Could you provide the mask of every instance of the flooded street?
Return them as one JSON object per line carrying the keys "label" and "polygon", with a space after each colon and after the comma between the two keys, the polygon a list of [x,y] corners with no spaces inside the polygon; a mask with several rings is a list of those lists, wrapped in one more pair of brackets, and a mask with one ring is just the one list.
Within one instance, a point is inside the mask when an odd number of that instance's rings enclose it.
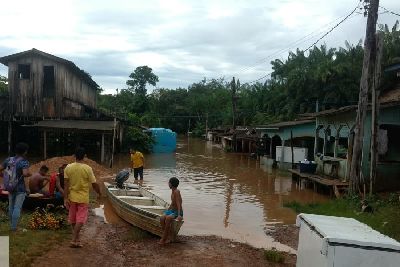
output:
{"label": "flooded street", "polygon": [[[169,177],[176,176],[181,182],[179,187],[183,198],[183,206],[185,222],[180,232],[184,235],[216,235],[242,242],[248,243],[256,247],[263,247],[271,245],[272,239],[265,234],[268,229],[277,224],[295,224],[295,212],[290,209],[283,207],[283,203],[294,200],[301,202],[318,202],[326,200],[324,196],[305,189],[299,190],[288,173],[275,170],[269,170],[257,161],[245,155],[226,153],[219,147],[209,142],[193,138],[179,138],[176,154],[154,154],[145,156],[146,160],[143,185],[166,200],[170,200],[170,190],[167,185]],[[114,172],[129,165],[129,156],[120,155],[115,161]],[[112,223],[118,220],[109,205],[105,203],[105,217],[108,222]]]}

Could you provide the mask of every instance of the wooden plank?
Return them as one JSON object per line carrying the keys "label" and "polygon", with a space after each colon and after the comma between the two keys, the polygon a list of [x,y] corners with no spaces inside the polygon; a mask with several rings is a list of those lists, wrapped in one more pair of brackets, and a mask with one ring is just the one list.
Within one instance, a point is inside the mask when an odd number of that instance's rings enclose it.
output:
{"label": "wooden plank", "polygon": [[338,198],[342,197],[341,196],[337,186],[335,184],[333,187],[335,196]]}
{"label": "wooden plank", "polygon": [[47,157],[47,133],[45,130],[43,133],[43,140],[44,138],[43,143],[44,158],[46,161]]}
{"label": "wooden plank", "polygon": [[343,182],[337,179],[333,179],[325,178],[322,176],[314,174],[306,173],[302,173],[298,170],[294,169],[289,169],[289,173],[290,172],[303,178],[309,179],[311,181],[316,182],[323,185],[330,186],[337,185],[348,186],[348,182]]}

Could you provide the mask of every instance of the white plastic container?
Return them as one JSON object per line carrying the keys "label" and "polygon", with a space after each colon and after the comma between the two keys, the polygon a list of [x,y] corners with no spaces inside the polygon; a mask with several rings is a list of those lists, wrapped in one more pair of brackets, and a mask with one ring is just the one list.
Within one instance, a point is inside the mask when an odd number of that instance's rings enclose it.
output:
{"label": "white plastic container", "polygon": [[300,228],[296,267],[356,267],[360,266],[365,267],[400,267],[400,243],[374,230],[368,226],[354,219],[350,218],[339,217],[308,214],[298,214],[296,223]]}

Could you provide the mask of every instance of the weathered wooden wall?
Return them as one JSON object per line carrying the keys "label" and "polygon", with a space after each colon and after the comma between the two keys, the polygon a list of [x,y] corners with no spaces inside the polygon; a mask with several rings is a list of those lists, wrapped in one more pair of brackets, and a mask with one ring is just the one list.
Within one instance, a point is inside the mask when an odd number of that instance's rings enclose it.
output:
{"label": "weathered wooden wall", "polygon": [[[96,108],[96,91],[92,88],[67,66],[65,64],[35,55],[22,57],[15,61],[9,63],[9,78],[10,98],[12,109],[12,115],[20,117],[35,117],[39,118],[46,117],[66,118],[71,117],[85,117],[85,106],[92,108]],[[44,98],[43,93],[44,75],[43,66],[54,66],[55,84],[55,98]],[[18,74],[18,64],[30,64],[30,79],[19,79]]]}

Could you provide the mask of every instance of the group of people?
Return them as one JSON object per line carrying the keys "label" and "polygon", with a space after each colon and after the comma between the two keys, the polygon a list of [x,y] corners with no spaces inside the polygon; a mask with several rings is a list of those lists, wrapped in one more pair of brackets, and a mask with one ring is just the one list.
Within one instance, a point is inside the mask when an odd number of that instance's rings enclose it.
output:
{"label": "group of people", "polygon": [[64,170],[67,165],[68,164],[64,164],[58,168],[58,173],[49,174],[49,169],[46,165],[42,165],[37,173],[34,173],[29,179],[29,188],[28,193],[33,194],[39,193],[47,197],[63,198],[64,194]]}
{"label": "group of people", "polygon": [[[4,187],[8,192],[10,227],[11,231],[17,231],[17,228],[23,203],[28,194],[40,193],[46,196],[64,197],[64,205],[68,211],[68,220],[72,227],[72,236],[71,247],[82,247],[79,236],[80,231],[83,225],[87,222],[89,203],[89,195],[90,185],[100,198],[101,193],[95,177],[92,168],[83,162],[86,153],[84,148],[79,147],[75,153],[75,162],[70,164],[65,164],[60,167],[57,174],[48,175],[49,168],[43,164],[38,172],[32,175],[29,170],[30,165],[27,156],[29,146],[24,143],[18,143],[15,148],[15,156],[7,158],[0,166],[0,176],[3,177]],[[48,183],[48,189],[45,188]]]}
{"label": "group of people", "polygon": [[[23,203],[27,193],[40,193],[47,196],[64,197],[64,205],[68,211],[68,220],[72,227],[72,239],[70,246],[74,248],[81,248],[80,233],[83,225],[88,221],[89,197],[90,186],[97,194],[99,199],[101,196],[100,186],[96,183],[96,178],[91,167],[83,162],[86,155],[85,149],[81,147],[77,148],[75,155],[75,163],[61,165],[57,174],[48,175],[49,168],[43,164],[38,172],[32,175],[29,171],[29,162],[27,158],[28,149],[28,145],[24,143],[18,143],[15,148],[15,156],[7,158],[0,166],[0,176],[3,177],[5,189],[9,192],[9,214],[11,231],[16,231]],[[179,181],[175,176],[169,180],[169,186],[171,190],[171,205],[160,219],[160,223],[164,231],[160,244],[166,244],[173,219],[182,220],[183,216],[182,199],[178,189]],[[130,157],[135,180],[139,179],[143,180],[144,157],[141,152],[131,149],[130,152]],[[49,184],[48,190],[44,188]]]}

